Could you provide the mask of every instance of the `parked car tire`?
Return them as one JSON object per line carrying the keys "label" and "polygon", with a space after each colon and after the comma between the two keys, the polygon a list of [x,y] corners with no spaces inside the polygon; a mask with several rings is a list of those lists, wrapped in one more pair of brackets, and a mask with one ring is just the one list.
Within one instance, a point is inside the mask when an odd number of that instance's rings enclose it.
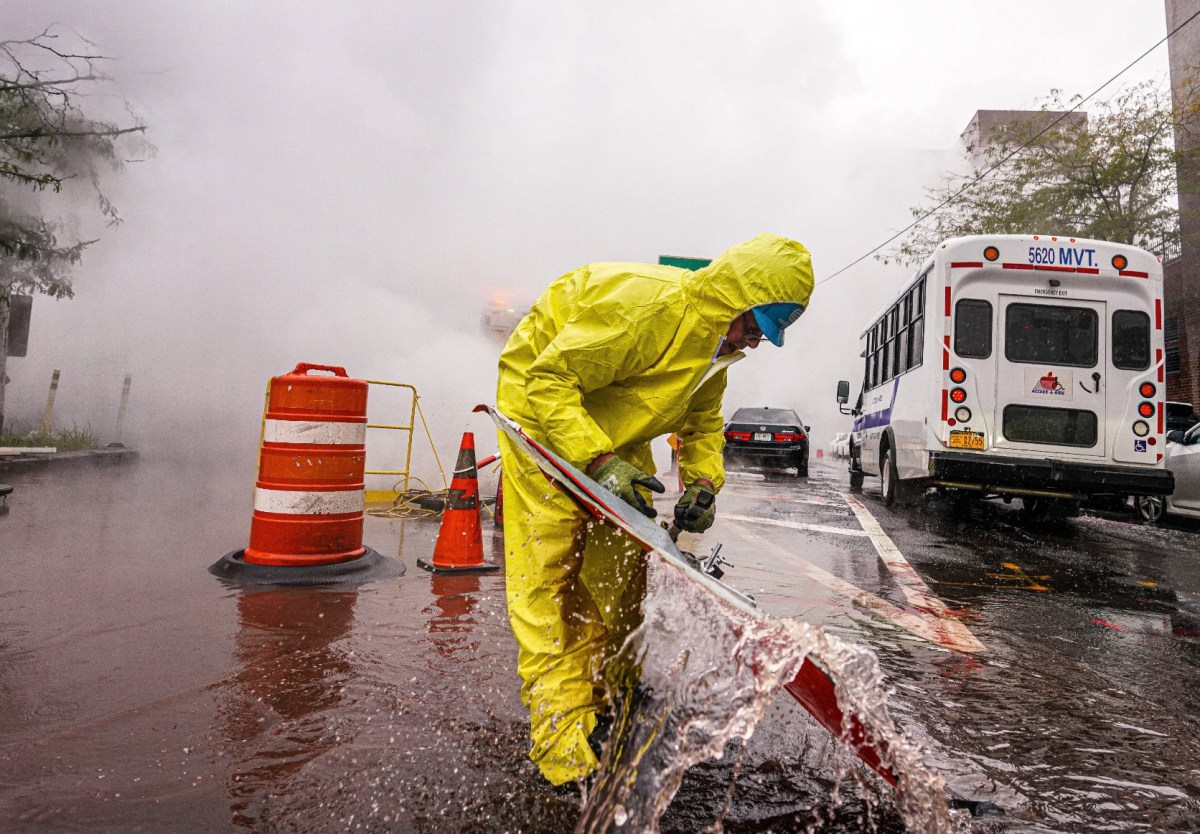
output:
{"label": "parked car tire", "polygon": [[1148,524],[1154,524],[1161,520],[1165,511],[1165,498],[1160,495],[1140,495],[1134,497],[1134,507],[1141,521]]}

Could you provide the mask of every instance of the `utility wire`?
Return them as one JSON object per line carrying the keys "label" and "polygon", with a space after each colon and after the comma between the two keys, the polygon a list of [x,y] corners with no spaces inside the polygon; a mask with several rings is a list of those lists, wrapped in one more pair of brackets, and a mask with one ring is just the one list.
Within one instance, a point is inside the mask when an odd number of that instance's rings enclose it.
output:
{"label": "utility wire", "polygon": [[1055,127],[1075,111],[1139,62],[1200,15],[1200,11],[1197,11],[1126,66],[1023,144],[974,178],[941,202],[918,217],[908,225],[884,241],[840,269],[816,282],[814,289],[838,276],[908,232],[925,219],[931,216],[954,201],[966,191],[982,182],[985,178]]}

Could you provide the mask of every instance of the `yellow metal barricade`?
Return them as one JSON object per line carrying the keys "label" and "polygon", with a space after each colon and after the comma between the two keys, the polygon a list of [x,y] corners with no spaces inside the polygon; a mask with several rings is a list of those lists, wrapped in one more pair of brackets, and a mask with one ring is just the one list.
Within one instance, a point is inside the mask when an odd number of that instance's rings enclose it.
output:
{"label": "yellow metal barricade", "polygon": [[[415,512],[428,510],[421,506],[420,499],[434,493],[422,480],[411,473],[412,445],[418,415],[435,459],[442,482],[439,492],[444,492],[448,487],[445,473],[419,402],[420,398],[415,387],[405,383],[377,380],[366,380],[369,385],[388,386],[407,390],[412,396],[406,424],[367,423],[367,428],[402,432],[406,434],[404,469],[382,470],[365,470],[365,476],[378,475],[393,476],[397,478],[390,490],[366,490],[365,498],[368,512],[374,515],[405,515]],[[417,490],[413,488],[413,481],[421,485]]]}

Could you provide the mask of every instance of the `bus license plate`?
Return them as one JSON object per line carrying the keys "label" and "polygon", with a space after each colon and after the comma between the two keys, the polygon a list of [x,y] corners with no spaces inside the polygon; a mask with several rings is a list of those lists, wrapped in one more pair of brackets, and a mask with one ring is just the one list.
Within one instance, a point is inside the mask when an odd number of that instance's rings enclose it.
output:
{"label": "bus license plate", "polygon": [[757,432],[753,434],[753,441],[769,442],[773,441],[773,433]]}
{"label": "bus license plate", "polygon": [[984,434],[981,432],[957,431],[950,431],[950,440],[949,445],[953,448],[962,448],[974,450],[985,450]]}

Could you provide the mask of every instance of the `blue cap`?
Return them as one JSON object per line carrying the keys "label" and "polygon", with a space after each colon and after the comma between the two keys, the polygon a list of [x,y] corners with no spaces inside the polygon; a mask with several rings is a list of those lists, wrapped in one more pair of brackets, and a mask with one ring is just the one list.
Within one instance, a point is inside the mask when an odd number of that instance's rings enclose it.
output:
{"label": "blue cap", "polygon": [[805,308],[802,304],[781,302],[762,305],[752,308],[757,323],[764,336],[776,346],[783,346],[784,329],[799,318]]}

